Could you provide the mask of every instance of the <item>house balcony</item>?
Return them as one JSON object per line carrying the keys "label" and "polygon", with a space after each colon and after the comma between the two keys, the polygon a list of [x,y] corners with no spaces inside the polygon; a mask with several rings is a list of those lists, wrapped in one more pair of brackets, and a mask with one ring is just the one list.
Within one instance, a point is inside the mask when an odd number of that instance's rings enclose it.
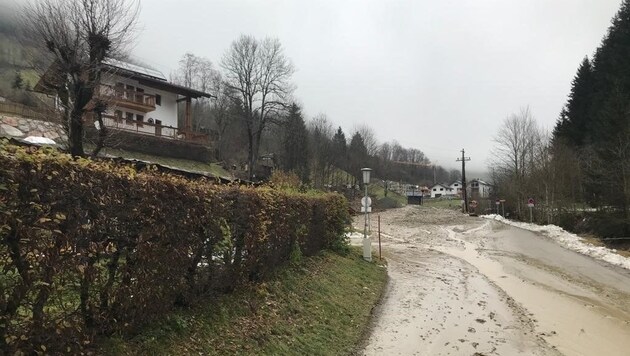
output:
{"label": "house balcony", "polygon": [[209,144],[210,138],[208,134],[198,132],[182,130],[175,127],[152,123],[144,121],[130,120],[124,118],[108,115],[103,115],[103,122],[104,126],[110,129],[123,131],[143,135],[147,135],[166,139],[179,140],[204,145]]}
{"label": "house balcony", "polygon": [[146,113],[156,110],[156,106],[155,95],[146,94],[138,91],[117,88],[114,90],[109,92],[108,98],[112,100],[112,104],[118,107],[134,110],[139,112]]}

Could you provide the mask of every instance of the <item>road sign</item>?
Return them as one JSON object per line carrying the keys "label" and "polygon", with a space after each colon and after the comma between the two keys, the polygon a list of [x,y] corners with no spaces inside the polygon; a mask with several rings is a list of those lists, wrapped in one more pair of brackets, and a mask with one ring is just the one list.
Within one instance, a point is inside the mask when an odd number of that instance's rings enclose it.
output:
{"label": "road sign", "polygon": [[366,206],[370,207],[372,203],[372,201],[370,197],[364,197],[361,199],[361,203],[363,207],[367,207]]}
{"label": "road sign", "polygon": [[529,198],[528,201],[528,207],[533,208],[535,204],[535,202],[533,198]]}
{"label": "road sign", "polygon": [[[366,212],[366,207],[362,206],[361,208],[361,212],[364,213]],[[372,212],[372,207],[367,207],[367,212],[370,213]]]}
{"label": "road sign", "polygon": [[495,203],[497,206],[500,205],[501,201],[498,199],[496,199]]}
{"label": "road sign", "polygon": [[507,201],[505,199],[501,199],[500,202],[500,203],[504,203]]}

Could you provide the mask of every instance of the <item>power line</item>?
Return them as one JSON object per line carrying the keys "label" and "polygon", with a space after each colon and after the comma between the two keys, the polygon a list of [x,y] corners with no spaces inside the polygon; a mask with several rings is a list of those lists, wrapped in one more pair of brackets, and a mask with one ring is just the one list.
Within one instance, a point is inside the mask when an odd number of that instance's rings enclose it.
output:
{"label": "power line", "polygon": [[470,161],[472,159],[469,157],[465,157],[465,149],[461,149],[462,157],[456,159],[457,162],[461,161],[462,163],[462,183],[464,203],[463,212],[468,213],[467,185],[465,171],[465,163],[466,161]]}

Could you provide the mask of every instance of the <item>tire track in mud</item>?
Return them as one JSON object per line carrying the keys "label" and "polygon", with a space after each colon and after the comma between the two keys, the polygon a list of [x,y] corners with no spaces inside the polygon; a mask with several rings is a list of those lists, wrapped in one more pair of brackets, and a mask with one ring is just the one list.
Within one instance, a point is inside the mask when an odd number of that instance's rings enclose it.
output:
{"label": "tire track in mud", "polygon": [[364,351],[366,355],[514,355],[540,355],[557,354],[534,330],[535,326],[525,310],[493,283],[479,273],[476,268],[460,258],[438,251],[442,247],[459,248],[460,242],[450,237],[443,228],[444,224],[460,224],[467,227],[482,228],[478,222],[455,212],[440,210],[423,211],[416,208],[406,208],[384,213],[383,244],[390,277],[390,286],[373,326],[372,332]]}

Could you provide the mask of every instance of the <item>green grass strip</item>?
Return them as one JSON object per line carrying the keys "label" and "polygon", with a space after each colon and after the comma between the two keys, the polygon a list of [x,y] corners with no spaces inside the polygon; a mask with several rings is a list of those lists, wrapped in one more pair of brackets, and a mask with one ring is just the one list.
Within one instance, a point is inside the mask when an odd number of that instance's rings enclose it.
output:
{"label": "green grass strip", "polygon": [[351,354],[362,340],[369,325],[372,309],[379,301],[386,285],[387,273],[385,267],[363,261],[359,250],[353,248],[347,257],[326,251],[317,256],[303,259],[300,264],[281,268],[274,277],[263,283],[246,287],[190,310],[176,312],[158,324],[148,327],[140,334],[130,339],[111,338],[103,342],[99,353],[114,355],[126,354],[157,355],[185,355],[192,354],[215,355],[338,355]]}

